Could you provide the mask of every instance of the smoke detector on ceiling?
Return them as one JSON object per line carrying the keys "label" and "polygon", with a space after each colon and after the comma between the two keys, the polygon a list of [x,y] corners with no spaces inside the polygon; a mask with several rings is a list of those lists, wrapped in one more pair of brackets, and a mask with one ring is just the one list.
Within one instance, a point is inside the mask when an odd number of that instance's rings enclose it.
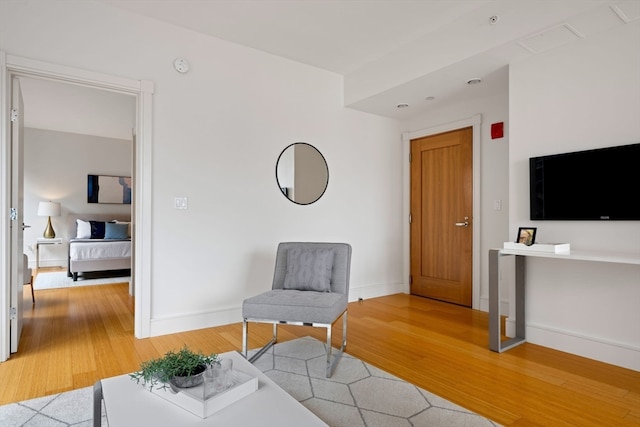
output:
{"label": "smoke detector on ceiling", "polygon": [[185,73],[189,71],[190,68],[188,62],[183,58],[177,58],[174,62],[174,67],[177,71],[181,73]]}

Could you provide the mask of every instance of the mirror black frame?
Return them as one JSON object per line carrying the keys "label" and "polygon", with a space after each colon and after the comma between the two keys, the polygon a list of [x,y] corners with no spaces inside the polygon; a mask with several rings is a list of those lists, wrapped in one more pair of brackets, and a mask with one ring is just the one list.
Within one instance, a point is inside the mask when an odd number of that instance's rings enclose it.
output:
{"label": "mirror black frame", "polygon": [[[329,181],[329,171],[327,161],[320,151],[313,145],[303,142],[297,142],[292,144],[291,144],[284,148],[278,157],[275,170],[276,174],[276,182],[280,191],[287,199],[296,204],[301,205],[309,205],[314,203],[322,197],[326,191]],[[301,146],[303,145],[308,147],[317,153],[318,158],[317,162],[321,160],[324,166],[323,170],[326,174],[326,178],[321,190],[320,192],[321,181],[318,186],[317,195],[315,193],[307,200],[301,201],[297,201],[293,198],[296,196],[290,194],[290,187],[283,185],[281,177],[279,175],[279,169],[280,163],[287,150],[296,146]],[[322,168],[321,164],[317,163],[318,169]]]}

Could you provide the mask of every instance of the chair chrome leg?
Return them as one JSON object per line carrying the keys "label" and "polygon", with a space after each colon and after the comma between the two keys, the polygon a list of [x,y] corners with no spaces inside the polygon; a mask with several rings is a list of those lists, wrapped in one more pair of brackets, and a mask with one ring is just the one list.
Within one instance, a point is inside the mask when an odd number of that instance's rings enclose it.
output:
{"label": "chair chrome leg", "polygon": [[[255,354],[249,359],[248,360],[252,363],[260,357],[270,348],[277,342],[277,323],[273,323],[273,335],[272,339]],[[246,340],[244,346],[246,347]],[[246,351],[245,353],[245,358],[246,356]]]}
{"label": "chair chrome leg", "polygon": [[342,350],[346,349],[347,341],[347,316],[348,314],[346,310],[343,315],[343,335],[342,346]]}
{"label": "chair chrome leg", "polygon": [[277,328],[278,324],[276,323],[274,323],[273,326],[273,337],[272,339],[274,343],[277,342],[278,329]]}
{"label": "chair chrome leg", "polygon": [[331,376],[333,368],[332,363],[331,357],[332,349],[332,324],[327,327],[327,348],[326,371],[326,377],[328,378]]}
{"label": "chair chrome leg", "polygon": [[335,368],[343,353],[346,348],[347,326],[347,311],[345,311],[342,316],[343,316],[343,333],[342,344],[336,355],[331,359],[332,347],[331,343],[332,329],[332,325],[329,325],[327,329],[327,356],[326,377],[329,378],[331,377]]}
{"label": "chair chrome leg", "polygon": [[242,340],[242,353],[245,359],[247,359],[247,342],[248,338],[247,334],[248,332],[247,327],[248,329],[247,320],[243,319]]}

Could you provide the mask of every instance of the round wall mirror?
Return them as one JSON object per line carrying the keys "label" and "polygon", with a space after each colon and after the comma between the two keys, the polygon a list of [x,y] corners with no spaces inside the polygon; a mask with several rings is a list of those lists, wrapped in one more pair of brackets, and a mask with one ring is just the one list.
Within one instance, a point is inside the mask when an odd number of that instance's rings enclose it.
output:
{"label": "round wall mirror", "polygon": [[301,142],[297,142],[286,147],[282,152],[278,158],[276,166],[276,177],[278,186],[283,195],[293,202],[298,204],[305,205],[313,203],[319,199],[324,193],[328,184],[328,167],[324,157],[315,147],[309,144]]}

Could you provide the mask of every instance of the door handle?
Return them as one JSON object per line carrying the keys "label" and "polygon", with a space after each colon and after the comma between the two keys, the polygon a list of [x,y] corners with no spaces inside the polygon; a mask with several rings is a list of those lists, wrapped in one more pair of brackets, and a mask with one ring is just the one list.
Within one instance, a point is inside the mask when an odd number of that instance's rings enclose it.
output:
{"label": "door handle", "polygon": [[457,222],[456,221],[455,226],[460,227],[467,227],[469,226],[469,222],[468,221],[469,217],[464,217],[465,221],[463,222]]}
{"label": "door handle", "polygon": [[29,225],[27,225],[23,223],[22,228],[24,230],[27,228],[31,228],[31,226]]}

